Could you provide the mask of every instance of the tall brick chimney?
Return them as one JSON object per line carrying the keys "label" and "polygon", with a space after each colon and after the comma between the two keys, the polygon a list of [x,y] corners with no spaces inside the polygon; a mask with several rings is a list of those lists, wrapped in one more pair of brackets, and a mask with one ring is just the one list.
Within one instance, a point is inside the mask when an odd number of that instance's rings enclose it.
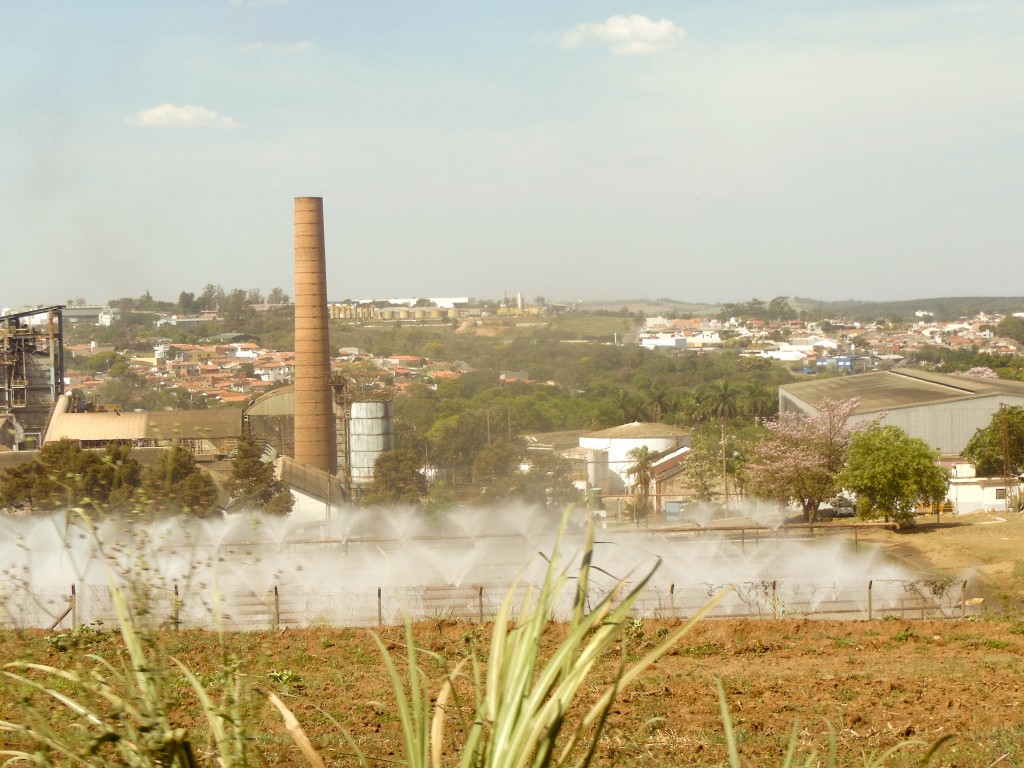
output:
{"label": "tall brick chimney", "polygon": [[294,202],[295,300],[295,460],[333,474],[337,471],[336,437],[332,401],[328,322],[326,266],[323,209],[323,199],[318,197],[297,197]]}

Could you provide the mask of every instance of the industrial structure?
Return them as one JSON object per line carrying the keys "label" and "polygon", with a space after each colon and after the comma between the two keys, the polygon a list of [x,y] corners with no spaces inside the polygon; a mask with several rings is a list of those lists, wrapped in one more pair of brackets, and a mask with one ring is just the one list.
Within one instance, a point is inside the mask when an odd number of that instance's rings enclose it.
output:
{"label": "industrial structure", "polygon": [[[64,390],[63,305],[22,311],[0,317],[0,420],[0,445],[16,451],[40,447],[53,407]],[[29,322],[41,315],[45,315],[45,322]]]}
{"label": "industrial structure", "polygon": [[922,440],[945,456],[958,456],[976,431],[987,426],[1001,406],[1024,406],[1024,382],[937,373],[913,369],[894,369],[783,385],[779,389],[779,411],[818,415],[818,406],[823,399],[840,400],[859,399],[858,405],[847,421],[851,426],[880,417],[881,423],[898,426],[909,435]]}
{"label": "industrial structure", "polygon": [[336,444],[330,383],[330,348],[328,330],[326,264],[322,197],[296,197],[294,213],[295,292],[295,394],[294,459],[333,475],[337,470]]}
{"label": "industrial structure", "polygon": [[297,197],[294,202],[295,311],[295,386],[278,388],[251,403],[242,411],[231,409],[205,411],[123,412],[114,406],[97,408],[65,393],[62,306],[28,310],[0,318],[0,444],[11,450],[37,449],[48,441],[71,439],[87,449],[115,443],[141,448],[158,448],[184,441],[196,455],[212,461],[229,456],[245,428],[271,449],[268,454],[291,459],[287,475],[303,478],[303,489],[323,487],[326,496],[354,498],[372,481],[375,461],[380,454],[393,448],[391,392],[368,389],[332,370],[329,337],[323,203],[321,198]]}
{"label": "industrial structure", "polygon": [[374,462],[381,453],[393,448],[390,396],[361,397],[354,382],[331,373],[324,226],[323,199],[316,197],[296,197],[295,202],[295,365],[293,447],[293,456],[296,462],[337,477],[348,494],[353,495],[372,480]]}

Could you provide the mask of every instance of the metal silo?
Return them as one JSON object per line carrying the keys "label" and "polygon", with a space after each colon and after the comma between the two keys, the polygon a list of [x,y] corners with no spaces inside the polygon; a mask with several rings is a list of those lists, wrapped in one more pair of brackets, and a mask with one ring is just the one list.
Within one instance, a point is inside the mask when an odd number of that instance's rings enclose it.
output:
{"label": "metal silo", "polygon": [[349,420],[349,454],[351,481],[353,487],[365,486],[372,481],[375,461],[380,454],[393,449],[392,410],[390,401],[372,401],[370,402],[352,402]]}

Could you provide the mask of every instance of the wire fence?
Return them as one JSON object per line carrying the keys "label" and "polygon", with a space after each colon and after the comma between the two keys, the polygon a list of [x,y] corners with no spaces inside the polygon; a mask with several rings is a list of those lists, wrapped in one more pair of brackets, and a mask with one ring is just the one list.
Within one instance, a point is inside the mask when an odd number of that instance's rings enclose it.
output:
{"label": "wire fence", "polygon": [[[131,603],[155,623],[170,628],[220,629],[226,631],[262,631],[287,627],[357,627],[399,625],[408,619],[415,621],[454,619],[483,623],[494,619],[510,589],[507,585],[430,586],[366,589],[271,588],[263,592],[246,589],[213,590],[196,588],[185,591],[149,587]],[[877,579],[845,582],[750,581],[729,585],[704,583],[648,585],[631,613],[636,618],[680,619],[694,615],[713,599],[720,597],[707,616],[711,618],[803,618],[869,620],[891,616],[926,619],[956,619],[979,614],[981,601],[967,597],[967,581]],[[0,586],[0,626],[11,628],[68,629],[85,624],[117,625],[117,616],[109,586],[72,586],[68,589],[42,588],[8,582]],[[575,599],[575,587],[570,583],[559,597],[552,619],[568,619]],[[586,604],[595,607],[609,592],[596,586],[587,592]],[[512,596],[513,610],[518,610],[527,598],[527,587],[521,587]]]}

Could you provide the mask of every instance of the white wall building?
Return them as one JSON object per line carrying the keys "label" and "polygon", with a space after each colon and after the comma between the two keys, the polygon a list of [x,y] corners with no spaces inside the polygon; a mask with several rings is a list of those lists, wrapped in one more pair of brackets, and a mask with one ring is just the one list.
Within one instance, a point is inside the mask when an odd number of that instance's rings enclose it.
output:
{"label": "white wall building", "polygon": [[691,445],[692,439],[688,432],[658,423],[633,422],[633,423],[581,435],[578,446],[586,452],[588,486],[601,488],[604,495],[625,493],[635,485],[635,478],[628,473],[628,469],[636,462],[628,456],[631,450],[645,445],[652,454]]}

